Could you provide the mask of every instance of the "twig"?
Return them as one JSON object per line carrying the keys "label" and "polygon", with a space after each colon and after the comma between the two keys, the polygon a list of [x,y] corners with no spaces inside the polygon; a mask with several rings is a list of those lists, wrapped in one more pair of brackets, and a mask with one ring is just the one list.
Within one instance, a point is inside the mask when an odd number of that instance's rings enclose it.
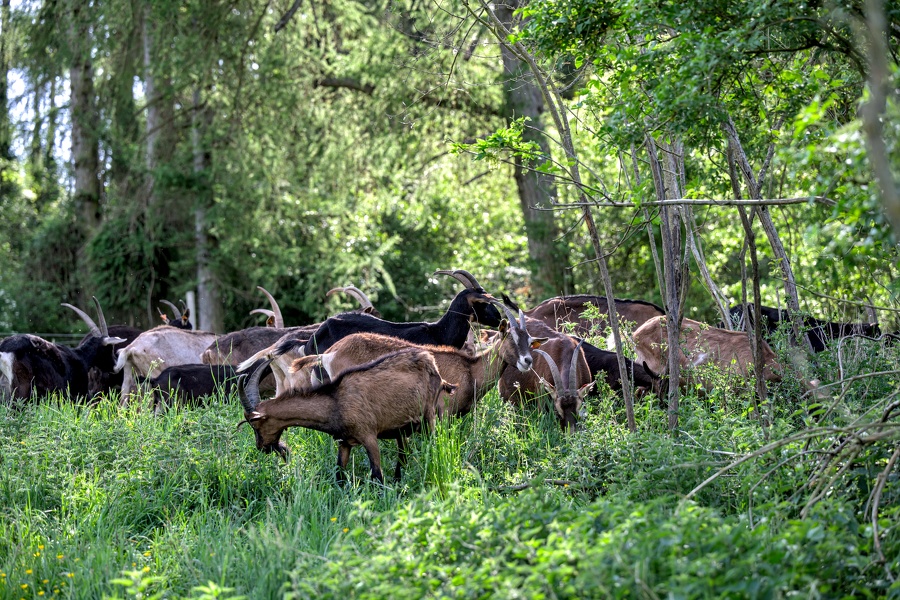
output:
{"label": "twig", "polygon": [[871,517],[873,529],[873,537],[874,545],[879,557],[879,561],[883,563],[888,577],[893,584],[895,580],[887,564],[886,559],[882,551],[879,537],[878,524],[878,510],[881,496],[889,474],[900,456],[900,445],[898,445],[888,462],[887,466],[878,476],[876,485],[871,497]]}

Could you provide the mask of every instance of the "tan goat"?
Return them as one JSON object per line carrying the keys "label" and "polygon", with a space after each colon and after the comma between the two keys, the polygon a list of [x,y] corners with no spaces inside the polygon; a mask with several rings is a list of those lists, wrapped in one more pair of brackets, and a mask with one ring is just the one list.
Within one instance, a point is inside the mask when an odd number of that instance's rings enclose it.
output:
{"label": "tan goat", "polygon": [[351,448],[356,445],[363,445],[368,455],[373,479],[383,482],[378,438],[397,439],[401,455],[395,475],[399,477],[400,465],[405,452],[405,438],[412,429],[422,424],[433,425],[442,393],[453,389],[452,385],[442,380],[432,355],[424,350],[413,348],[392,353],[371,362],[354,367],[340,374],[331,382],[301,389],[290,389],[270,400],[260,401],[258,383],[266,362],[262,362],[249,378],[243,377],[240,393],[245,419],[254,430],[257,448],[266,453],[276,452],[286,461],[288,448],[279,438],[286,427],[298,426],[323,431],[339,441],[338,462],[338,480],[343,481],[343,469],[347,464]]}
{"label": "tan goat", "polygon": [[119,351],[115,372],[124,371],[121,395],[123,407],[128,403],[135,388],[135,376],[143,378],[155,378],[166,368],[174,366],[200,363],[201,354],[217,338],[214,333],[181,329],[169,326],[160,326],[140,334],[131,344]]}
{"label": "tan goat", "polygon": [[[680,349],[681,386],[689,385],[691,381],[691,368],[708,364],[714,365],[726,372],[748,378],[753,361],[752,345],[747,333],[714,328],[702,323],[685,318],[682,322]],[[658,374],[664,372],[667,362],[667,346],[666,317],[662,316],[647,321],[633,333],[637,362],[653,373]],[[770,346],[763,340],[759,341],[763,344],[762,353],[764,363],[763,376],[766,381],[781,381],[782,368]],[[700,377],[699,382],[708,392],[713,386],[713,381]]]}

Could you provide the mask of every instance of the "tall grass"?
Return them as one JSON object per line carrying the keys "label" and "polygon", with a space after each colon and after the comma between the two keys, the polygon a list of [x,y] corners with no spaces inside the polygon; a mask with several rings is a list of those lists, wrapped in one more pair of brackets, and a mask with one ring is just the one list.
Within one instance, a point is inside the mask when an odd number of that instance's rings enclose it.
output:
{"label": "tall grass", "polygon": [[[678,506],[679,499],[721,466],[765,443],[759,424],[748,415],[749,401],[738,393],[726,401],[688,395],[683,403],[678,435],[665,430],[665,414],[653,398],[637,405],[638,433],[627,433],[621,403],[610,393],[590,402],[580,432],[564,436],[554,416],[540,406],[516,410],[492,392],[467,417],[439,424],[432,434],[414,437],[401,483],[372,484],[364,452],[353,450],[348,484],[335,483],[336,444],[330,437],[309,430],[289,429],[283,437],[292,450],[288,464],[257,451],[249,428],[234,429],[242,414],[235,398],[214,398],[206,408],[172,409],[156,418],[146,405],[120,409],[115,396],[90,407],[54,398],[13,410],[0,406],[0,598],[164,597],[168,598],[381,597],[656,597],[661,595],[759,597],[815,592],[823,597],[862,593],[900,593],[886,573],[898,574],[897,473],[890,476],[883,495],[882,564],[872,548],[872,531],[863,513],[868,492],[887,458],[883,453],[862,457],[841,485],[805,519],[800,519],[796,496],[814,469],[814,462],[779,462],[804,448],[794,445],[741,466],[703,490],[687,508]],[[774,394],[773,437],[790,435],[814,421],[788,383]],[[843,423],[895,389],[897,379],[864,382],[847,392],[831,419]],[[897,361],[889,350],[872,349],[866,366]],[[396,443],[381,441],[385,466],[396,461]]]}

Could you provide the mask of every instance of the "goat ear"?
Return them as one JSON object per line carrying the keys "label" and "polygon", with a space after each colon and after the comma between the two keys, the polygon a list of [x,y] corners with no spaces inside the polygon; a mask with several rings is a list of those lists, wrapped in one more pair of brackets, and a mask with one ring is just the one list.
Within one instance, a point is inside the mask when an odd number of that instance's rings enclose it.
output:
{"label": "goat ear", "polygon": [[255,411],[247,415],[246,420],[247,423],[252,423],[264,419],[264,415],[263,415]]}
{"label": "goat ear", "polygon": [[543,344],[547,342],[549,338],[548,337],[544,337],[542,338],[532,338],[531,344],[531,348],[533,349],[537,349],[538,348]]}
{"label": "goat ear", "polygon": [[595,380],[579,388],[578,393],[582,399],[592,390],[596,383],[596,380]]}
{"label": "goat ear", "polygon": [[503,319],[500,323],[498,329],[498,330],[501,334],[505,334],[509,328],[509,323],[507,319]]}
{"label": "goat ear", "polygon": [[160,312],[159,316],[164,323],[168,323],[168,319],[165,313]]}

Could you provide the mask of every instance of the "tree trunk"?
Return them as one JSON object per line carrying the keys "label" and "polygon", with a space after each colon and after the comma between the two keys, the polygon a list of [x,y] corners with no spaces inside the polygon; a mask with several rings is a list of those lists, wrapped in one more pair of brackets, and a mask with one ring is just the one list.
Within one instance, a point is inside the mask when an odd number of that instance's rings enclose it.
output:
{"label": "tree trunk", "polygon": [[[757,214],[783,275],[784,288],[786,293],[792,332],[797,343],[802,344],[811,355],[813,351],[809,338],[805,334],[801,337],[798,323],[800,310],[798,293],[790,261],[772,220],[767,206],[759,207]],[[750,199],[762,199],[760,182],[754,177],[751,166],[742,146],[733,121],[729,118],[723,125],[727,140],[730,146],[734,162],[741,173],[748,189]]]}
{"label": "tree trunk", "polygon": [[91,34],[89,16],[85,14],[90,6],[77,0],[72,0],[71,7],[69,33],[72,56],[70,67],[70,102],[72,153],[74,165],[74,200],[83,227],[89,236],[100,224],[100,207],[101,185],[99,175],[99,142],[98,138],[99,118],[94,93]]}
{"label": "tree trunk", "polygon": [[[568,251],[564,241],[557,241],[560,232],[553,211],[538,209],[551,207],[556,201],[557,194],[553,176],[535,172],[532,165],[523,163],[522,159],[517,157],[515,161],[515,178],[525,225],[530,259],[532,263],[532,294],[537,300],[571,292],[571,278],[562,266],[568,264]],[[508,44],[500,44],[504,70],[505,112],[508,120],[524,117],[530,119],[526,124],[524,139],[537,142],[543,154],[550,156],[549,144],[543,130],[542,115],[545,109],[543,96],[540,88],[536,85],[528,64],[519,58]],[[512,29],[514,20],[513,12],[519,5],[514,1],[496,5],[495,14],[507,29]]]}
{"label": "tree trunk", "polygon": [[151,213],[157,209],[161,210],[161,189],[156,185],[154,171],[172,155],[174,138],[170,131],[173,125],[174,116],[169,89],[169,81],[163,76],[157,76],[154,67],[156,53],[152,17],[151,4],[146,2],[143,9],[142,20],[142,41],[144,76],[144,93],[147,103],[146,128],[146,165],[149,172],[147,196],[147,203]]}
{"label": "tree trunk", "polygon": [[196,178],[195,239],[198,287],[198,304],[196,320],[199,329],[216,333],[224,333],[224,315],[219,287],[210,265],[210,253],[214,240],[208,235],[207,211],[212,205],[212,190],[209,180],[210,156],[208,150],[208,138],[209,126],[212,115],[210,111],[202,106],[200,89],[193,92],[194,111],[192,119],[192,142],[194,174]]}
{"label": "tree trunk", "polygon": [[[6,162],[12,160],[12,129],[8,101],[8,75],[10,64],[10,42],[11,38],[10,25],[10,0],[1,0],[0,5],[0,112],[0,162],[0,176],[7,169]],[[6,177],[0,177],[1,181],[6,181]]]}
{"label": "tree trunk", "polygon": [[[679,257],[681,253],[680,219],[674,206],[663,205],[660,211],[665,289],[662,290],[666,309],[668,400],[668,428],[673,431],[677,429],[680,394],[680,342],[682,271]],[[669,192],[666,186],[667,179],[664,173],[656,151],[656,142],[649,133],[646,137],[646,144],[656,196],[660,200],[667,199]]]}

